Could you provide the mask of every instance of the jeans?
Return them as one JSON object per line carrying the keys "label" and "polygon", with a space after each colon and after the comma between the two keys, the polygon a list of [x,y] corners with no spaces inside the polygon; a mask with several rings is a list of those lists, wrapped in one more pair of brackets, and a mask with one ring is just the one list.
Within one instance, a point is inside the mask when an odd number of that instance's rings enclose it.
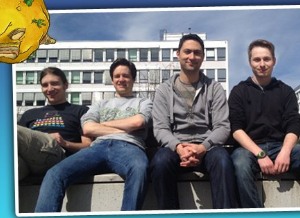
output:
{"label": "jeans", "polygon": [[195,167],[180,167],[180,159],[178,154],[170,149],[165,147],[159,149],[153,158],[150,164],[150,169],[151,177],[158,204],[158,209],[179,209],[179,205],[177,185],[177,175],[181,173],[196,171],[207,173],[208,171],[211,185],[213,209],[230,208],[238,208],[235,186],[236,187],[233,164],[229,154],[223,147],[214,146],[205,155],[201,164]]}
{"label": "jeans", "polygon": [[121,176],[125,181],[122,205],[121,210],[141,210],[147,189],[147,181],[148,159],[144,151],[136,145],[124,141],[116,140],[102,140],[104,141],[94,143],[90,148],[85,148],[65,159],[50,169],[46,174],[42,183],[36,207],[34,212],[57,212],[61,211],[62,204],[66,188],[75,182],[84,177],[111,172],[115,173]]}
{"label": "jeans", "polygon": [[[262,200],[259,196],[255,181],[256,176],[261,170],[257,161],[257,158],[252,153],[245,149],[240,147],[233,151],[232,155],[232,159],[235,167],[237,183],[239,194],[240,200],[240,204],[242,208],[262,208],[263,206]],[[266,151],[271,160],[275,160],[282,147],[282,142],[268,142],[270,143],[260,144],[258,146],[265,151]],[[298,144],[292,149],[291,155],[290,172],[295,172],[300,170],[300,144]]]}

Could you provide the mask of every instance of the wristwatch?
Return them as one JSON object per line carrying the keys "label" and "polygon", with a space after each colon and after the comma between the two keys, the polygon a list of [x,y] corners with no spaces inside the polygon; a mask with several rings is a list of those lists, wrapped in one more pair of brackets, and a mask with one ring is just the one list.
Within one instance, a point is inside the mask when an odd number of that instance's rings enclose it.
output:
{"label": "wristwatch", "polygon": [[263,150],[262,150],[255,156],[259,159],[262,159],[266,157],[267,155],[267,153]]}

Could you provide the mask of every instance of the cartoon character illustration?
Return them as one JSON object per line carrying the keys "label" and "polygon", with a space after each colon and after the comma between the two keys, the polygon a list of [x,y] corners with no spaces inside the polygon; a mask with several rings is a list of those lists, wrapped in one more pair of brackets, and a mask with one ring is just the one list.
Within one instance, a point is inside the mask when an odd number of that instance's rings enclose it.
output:
{"label": "cartoon character illustration", "polygon": [[31,54],[37,50],[40,44],[53,44],[57,41],[48,35],[48,31],[50,24],[50,17],[43,0],[1,0],[0,3],[0,62],[11,63],[18,63],[27,59]]}

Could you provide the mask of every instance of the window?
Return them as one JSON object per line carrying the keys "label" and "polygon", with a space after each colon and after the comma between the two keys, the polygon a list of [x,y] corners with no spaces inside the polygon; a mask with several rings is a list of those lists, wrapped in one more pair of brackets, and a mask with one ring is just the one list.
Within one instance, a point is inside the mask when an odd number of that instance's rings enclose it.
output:
{"label": "window", "polygon": [[98,71],[100,72],[94,72],[94,83],[97,84],[102,84],[103,82],[103,76],[104,72],[102,71]]}
{"label": "window", "polygon": [[72,71],[71,74],[71,83],[74,84],[79,84],[80,82],[80,71]]}
{"label": "window", "polygon": [[83,82],[82,83],[86,84],[90,84],[91,82],[91,72],[83,72]]}
{"label": "window", "polygon": [[173,49],[173,61],[177,61],[178,60],[177,55],[177,50],[179,49],[175,48],[177,49]]}
{"label": "window", "polygon": [[23,72],[21,71],[17,71],[16,74],[16,84],[19,85],[23,84]]}
{"label": "window", "polygon": [[217,71],[218,77],[218,81],[221,82],[226,82],[226,69],[218,69]]}
{"label": "window", "polygon": [[82,105],[91,105],[92,103],[92,94],[91,92],[87,92],[85,93],[81,93],[82,103]]}
{"label": "window", "polygon": [[226,59],[226,52],[225,48],[217,48],[217,60],[220,61],[225,61]]}
{"label": "window", "polygon": [[103,50],[101,49],[95,49],[94,52],[94,61],[97,62],[103,62]]}
{"label": "window", "polygon": [[162,70],[162,82],[163,82],[169,79],[170,77],[170,70]]}
{"label": "window", "polygon": [[117,49],[117,58],[126,58],[126,56],[125,49]]}
{"label": "window", "polygon": [[30,55],[26,61],[28,63],[34,63],[36,58],[36,51],[34,52]]}
{"label": "window", "polygon": [[140,70],[139,78],[139,82],[142,83],[148,83],[148,71],[146,70]]}
{"label": "window", "polygon": [[22,106],[23,97],[23,93],[17,93],[17,97],[16,95],[17,101],[17,106]]}
{"label": "window", "polygon": [[49,62],[58,62],[58,50],[54,50],[50,49],[52,50],[48,50]]}
{"label": "window", "polygon": [[162,49],[162,61],[170,61],[170,49]]}
{"label": "window", "polygon": [[44,106],[45,104],[45,98],[43,94],[44,93],[35,93],[36,99],[36,105],[39,106]]}
{"label": "window", "polygon": [[215,80],[215,70],[213,69],[206,69],[206,76],[210,78]]}
{"label": "window", "polygon": [[81,51],[78,49],[73,49],[75,50],[71,50],[71,61],[74,62],[80,62],[81,60]]}
{"label": "window", "polygon": [[130,49],[128,50],[129,56],[129,61],[137,61],[137,49]]}
{"label": "window", "polygon": [[39,63],[43,63],[46,62],[47,56],[47,50],[37,50],[36,57],[37,55],[37,59]]}
{"label": "window", "polygon": [[59,58],[60,62],[70,62],[70,55],[69,50],[65,49],[61,50],[59,50]]}
{"label": "window", "polygon": [[34,84],[34,72],[32,71],[28,71],[30,72],[26,72],[26,84]]}
{"label": "window", "polygon": [[151,61],[155,62],[159,61],[159,49],[157,48],[152,48],[151,51]]}
{"label": "window", "polygon": [[71,95],[71,103],[74,104],[79,104],[80,103],[79,100],[79,93],[75,92],[72,92]]}
{"label": "window", "polygon": [[206,51],[206,60],[209,61],[214,61],[215,59],[215,53],[214,48],[207,48]]}
{"label": "window", "polygon": [[109,62],[113,62],[114,60],[114,50],[112,49],[107,49],[106,52],[106,61]]}
{"label": "window", "polygon": [[148,60],[148,49],[140,49],[140,61],[143,62],[147,62]]}
{"label": "window", "polygon": [[25,106],[33,106],[34,100],[34,93],[24,93],[24,96]]}
{"label": "window", "polygon": [[82,58],[83,62],[92,62],[92,49],[83,49],[82,52]]}

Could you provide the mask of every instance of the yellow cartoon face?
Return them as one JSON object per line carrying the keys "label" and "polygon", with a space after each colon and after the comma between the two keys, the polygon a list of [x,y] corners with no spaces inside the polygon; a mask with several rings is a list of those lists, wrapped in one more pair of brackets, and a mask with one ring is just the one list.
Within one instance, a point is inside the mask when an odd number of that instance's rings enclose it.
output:
{"label": "yellow cartoon face", "polygon": [[11,63],[18,63],[27,59],[33,52],[37,50],[40,44],[52,44],[56,41],[47,35],[50,23],[49,15],[44,3],[43,0],[0,0],[0,62]]}

